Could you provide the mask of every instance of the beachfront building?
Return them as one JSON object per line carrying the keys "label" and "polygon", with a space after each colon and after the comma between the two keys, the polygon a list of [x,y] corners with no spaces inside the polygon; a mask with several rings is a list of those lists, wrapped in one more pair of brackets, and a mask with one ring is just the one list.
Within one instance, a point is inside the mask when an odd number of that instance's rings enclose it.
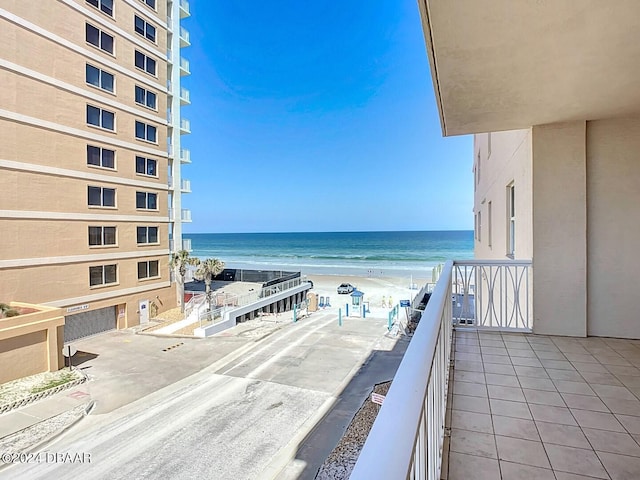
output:
{"label": "beachfront building", "polygon": [[484,2],[464,1],[453,4],[423,0],[420,5],[443,135],[475,134],[474,150],[475,226],[475,257],[485,259],[533,259],[533,332],[547,334],[640,338],[640,322],[634,293],[640,262],[636,245],[640,244],[640,222],[636,207],[640,202],[640,94],[637,59],[640,55],[640,44],[636,41],[640,5],[631,1],[613,5],[601,2]]}
{"label": "beachfront building", "polygon": [[[184,0],[70,0],[31,2],[8,0],[0,5],[0,246],[0,302],[24,302],[61,308],[65,318],[64,339],[68,341],[110,329],[129,327],[147,321],[151,309],[161,311],[176,305],[176,296],[169,277],[169,252],[183,248],[181,221],[190,221],[190,212],[182,208],[181,194],[189,191],[189,182],[181,177],[181,165],[190,162],[189,152],[181,147],[180,136],[190,131],[189,122],[180,116],[180,107],[189,103],[189,92],[181,86],[181,78],[189,73],[189,62],[180,56],[181,48],[189,45],[189,35],[179,21],[189,15],[189,4]],[[35,348],[57,329],[30,332],[30,336],[11,339],[0,323],[0,363],[6,351]]]}

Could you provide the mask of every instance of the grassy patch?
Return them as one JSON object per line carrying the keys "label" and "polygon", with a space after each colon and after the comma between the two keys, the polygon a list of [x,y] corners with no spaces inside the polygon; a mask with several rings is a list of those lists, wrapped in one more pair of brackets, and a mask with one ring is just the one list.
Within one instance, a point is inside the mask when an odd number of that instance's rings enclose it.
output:
{"label": "grassy patch", "polygon": [[39,393],[56,387],[67,383],[76,380],[78,377],[74,374],[70,372],[64,372],[57,377],[43,382],[31,388],[30,393],[33,394]]}

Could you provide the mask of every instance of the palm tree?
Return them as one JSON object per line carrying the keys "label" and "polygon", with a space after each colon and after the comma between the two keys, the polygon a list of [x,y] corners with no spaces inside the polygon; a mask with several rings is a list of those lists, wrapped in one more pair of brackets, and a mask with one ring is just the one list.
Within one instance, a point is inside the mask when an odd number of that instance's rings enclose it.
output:
{"label": "palm tree", "polygon": [[200,263],[195,273],[195,277],[200,280],[205,280],[205,290],[210,312],[211,309],[212,298],[211,285],[212,279],[223,271],[225,266],[224,262],[216,258],[208,258]]}
{"label": "palm tree", "polygon": [[183,314],[185,310],[184,299],[184,286],[186,273],[188,265],[200,265],[200,260],[196,257],[190,257],[188,250],[181,250],[171,254],[170,266],[174,271],[176,275],[176,279],[178,300],[181,307],[181,311]]}

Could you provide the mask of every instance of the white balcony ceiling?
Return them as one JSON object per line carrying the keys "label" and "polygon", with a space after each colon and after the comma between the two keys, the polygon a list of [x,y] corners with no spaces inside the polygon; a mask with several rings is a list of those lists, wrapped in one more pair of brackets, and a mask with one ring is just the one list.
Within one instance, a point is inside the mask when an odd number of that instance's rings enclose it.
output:
{"label": "white balcony ceiling", "polygon": [[604,118],[640,112],[640,0],[419,0],[427,46],[444,135],[453,135],[515,129],[556,122]]}

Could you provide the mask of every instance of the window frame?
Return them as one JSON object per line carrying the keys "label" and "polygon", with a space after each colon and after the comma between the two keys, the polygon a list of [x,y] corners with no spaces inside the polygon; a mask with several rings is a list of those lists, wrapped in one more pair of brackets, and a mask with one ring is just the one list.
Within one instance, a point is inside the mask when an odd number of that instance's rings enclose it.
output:
{"label": "window frame", "polygon": [[516,229],[515,192],[515,185],[513,181],[507,187],[507,238],[507,245],[506,243],[507,250],[506,255],[510,258],[515,258],[516,238]]}
{"label": "window frame", "polygon": [[[138,246],[145,245],[156,245],[160,244],[159,226],[136,226],[136,243]],[[155,229],[156,239],[155,241],[151,241],[150,236],[150,229]],[[145,241],[140,242],[140,230],[144,228],[144,233]]]}
{"label": "window frame", "polygon": [[[118,246],[117,227],[115,226],[104,226],[88,225],[88,242],[89,248],[110,248]],[[100,243],[92,243],[92,229],[100,229],[99,238],[100,236]],[[107,238],[107,229],[112,229],[113,233],[113,243],[107,243]],[[93,237],[95,238],[96,234],[94,232]]]}
{"label": "window frame", "polygon": [[[153,58],[143,53],[138,50],[134,50],[134,67],[142,71],[155,78],[157,78],[158,66],[158,62]],[[139,66],[137,60],[140,55],[143,60],[143,66]],[[149,66],[149,61],[153,62],[153,72],[150,71]]]}
{"label": "window frame", "polygon": [[[92,24],[86,21],[85,34],[85,41],[90,45],[112,56],[115,56],[115,36],[109,34]],[[98,33],[98,43],[93,43],[89,38],[89,28],[95,29]],[[103,35],[111,39],[111,50],[104,48],[103,41]]]}
{"label": "window frame", "polygon": [[[135,119],[135,124],[134,126],[135,130],[134,135],[137,140],[143,141],[154,144],[158,145],[158,127]],[[140,125],[144,126],[144,137],[138,136],[138,126]],[[153,129],[154,134],[155,138],[152,140],[149,139],[149,135],[150,129]]]}
{"label": "window frame", "polygon": [[[157,27],[139,16],[134,14],[134,30],[136,34],[145,39],[149,41],[155,45],[157,45]],[[138,31],[138,23],[142,21],[142,32]],[[148,30],[149,28],[153,30],[152,38],[150,38]]]}
{"label": "window frame", "polygon": [[[87,206],[90,208],[102,208],[117,209],[117,190],[114,188],[105,187],[92,185],[88,185],[88,189]],[[91,189],[100,189],[100,204],[91,204]],[[104,196],[106,190],[113,191],[113,205],[105,205],[105,194]]]}
{"label": "window frame", "polygon": [[[146,260],[137,262],[137,278],[139,281],[155,279],[161,278],[161,275],[159,265],[159,260]],[[155,271],[156,269],[155,275],[151,275],[151,265],[155,263]],[[141,277],[141,267],[144,266],[145,271]]]}
{"label": "window frame", "polygon": [[[112,171],[116,171],[116,152],[117,151],[89,144],[87,144],[87,166],[91,168],[97,168],[104,169]],[[100,164],[89,163],[90,157],[90,149],[98,149],[98,156],[100,160]],[[113,153],[112,161],[113,159],[113,166],[104,166],[104,151]]]}
{"label": "window frame", "polygon": [[[136,104],[157,112],[158,110],[158,94],[155,92],[147,89],[136,84],[134,87],[134,100]],[[143,94],[143,101],[141,102],[138,101],[138,93],[140,90]],[[149,105],[148,100],[150,95],[152,95],[154,99],[153,106]]]}
{"label": "window frame", "polygon": [[[157,178],[159,177],[158,170],[158,160],[152,158],[144,157],[136,154],[135,159],[135,169],[137,175],[141,175],[146,177]],[[154,168],[155,174],[147,173],[149,164],[149,162],[153,162],[155,164]],[[138,160],[144,160],[144,172],[140,172],[138,169]]]}
{"label": "window frame", "polygon": [[[116,79],[115,75],[91,64],[86,62],[85,73],[85,83],[91,87],[96,88],[102,91],[110,93],[116,95],[116,85],[115,81]],[[92,68],[98,71],[99,86],[90,82],[88,78],[88,68]],[[112,89],[105,88],[103,85],[103,74],[111,77],[111,83]]]}
{"label": "window frame", "polygon": [[[157,11],[157,4],[156,0],[139,0],[143,3],[148,7],[155,11]],[[149,1],[153,2],[153,5],[151,5],[150,6]]]}
{"label": "window frame", "polygon": [[[86,122],[87,126],[91,127],[98,128],[105,131],[115,133],[116,131],[116,113],[112,111],[91,104],[87,104],[86,113]],[[90,109],[96,109],[99,113],[99,124],[91,123],[90,120]],[[112,116],[112,120],[113,128],[104,127],[105,119],[104,113],[110,114]]]}
{"label": "window frame", "polygon": [[[109,264],[90,266],[89,269],[89,288],[97,288],[111,286],[118,284],[118,264],[117,263],[113,264]],[[101,283],[93,283],[92,272],[99,268],[101,269]],[[113,274],[114,280],[111,282],[107,282],[107,267],[113,267]]]}
{"label": "window frame", "polygon": [[[159,211],[158,202],[158,193],[142,191],[136,191],[136,210]],[[138,205],[139,195],[143,194],[145,195],[144,200],[144,207],[139,207]],[[150,199],[155,198],[155,208],[152,208],[149,206],[151,202]]]}
{"label": "window frame", "polygon": [[[112,0],[95,0],[95,4],[93,0],[86,0],[86,2],[103,13],[111,18],[115,18],[114,15],[114,1]],[[110,9],[110,13],[104,10],[103,5],[104,1],[110,1],[111,3]]]}

